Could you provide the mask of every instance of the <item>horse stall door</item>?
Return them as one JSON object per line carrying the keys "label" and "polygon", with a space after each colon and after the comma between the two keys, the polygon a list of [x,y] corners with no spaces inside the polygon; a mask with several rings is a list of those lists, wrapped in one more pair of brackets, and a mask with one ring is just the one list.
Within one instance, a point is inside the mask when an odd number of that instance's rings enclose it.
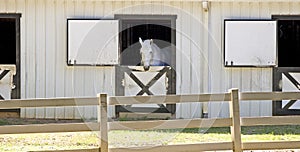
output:
{"label": "horse stall door", "polygon": [[[117,68],[121,69],[117,75],[122,76],[118,79],[120,83],[118,84],[120,85],[117,90],[117,95],[134,96],[160,95],[164,95],[168,94],[169,84],[169,80],[168,76],[171,75],[167,72],[171,72],[171,68],[167,66],[159,66],[151,67],[149,71],[144,71],[142,66],[124,66]],[[142,118],[170,118],[172,115],[172,110],[168,109],[170,105],[162,104],[135,104],[133,105],[118,106],[116,109],[116,116],[121,118],[125,117]]]}
{"label": "horse stall door", "polygon": [[[125,96],[131,96],[138,95],[141,90],[141,87],[127,74],[125,74],[124,84],[125,90]],[[165,73],[149,88],[149,92],[153,94],[154,95],[166,95],[167,90],[166,89],[167,86],[166,81],[166,73]],[[159,72],[155,71],[149,71],[145,72],[132,72],[141,82],[141,83],[145,85],[149,83]],[[155,104],[148,104],[146,105],[134,105],[131,107],[154,107],[158,108],[159,106]],[[145,93],[144,91],[142,95],[147,95],[146,91]]]}
{"label": "horse stall door", "polygon": [[[11,93],[12,91],[15,87],[13,80],[13,78],[16,74],[16,66],[14,65],[0,65],[0,103],[2,99],[3,100],[10,100],[11,98]],[[14,117],[18,117],[19,114],[17,113],[14,112],[16,111],[9,109],[4,109],[4,111],[0,111],[0,118]]]}
{"label": "horse stall door", "polygon": [[[292,82],[300,82],[300,73],[284,73],[282,79],[282,91],[285,92],[298,92],[299,90],[299,83],[296,85]],[[300,101],[298,100],[293,100],[291,101],[287,100],[283,100],[282,103],[282,108],[285,109],[296,109],[300,110]],[[289,79],[294,79],[295,81],[292,80],[292,81]]]}
{"label": "horse stall door", "polygon": [[[273,69],[273,91],[292,92],[299,92],[300,88],[300,69],[298,68],[285,68],[279,67]],[[300,101],[298,100],[284,100],[280,101],[274,101],[273,104],[273,115],[299,115],[300,113]]]}
{"label": "horse stall door", "polygon": [[15,65],[0,65],[0,100],[10,100],[11,98],[11,93],[14,88],[13,79],[13,77],[16,73]]}

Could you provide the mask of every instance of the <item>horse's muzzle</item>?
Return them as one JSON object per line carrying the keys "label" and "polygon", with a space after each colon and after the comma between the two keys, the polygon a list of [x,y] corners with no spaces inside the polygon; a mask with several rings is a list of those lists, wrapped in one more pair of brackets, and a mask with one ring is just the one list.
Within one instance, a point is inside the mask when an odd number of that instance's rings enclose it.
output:
{"label": "horse's muzzle", "polygon": [[150,69],[150,66],[144,66],[144,70],[147,71]]}

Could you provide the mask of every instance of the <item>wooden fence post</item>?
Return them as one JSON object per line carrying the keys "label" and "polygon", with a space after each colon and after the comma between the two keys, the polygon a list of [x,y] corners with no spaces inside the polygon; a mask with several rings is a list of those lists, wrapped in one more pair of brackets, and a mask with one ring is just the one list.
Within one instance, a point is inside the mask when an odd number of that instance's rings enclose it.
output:
{"label": "wooden fence post", "polygon": [[239,97],[239,93],[238,89],[232,89],[230,90],[231,94],[230,109],[230,116],[232,120],[232,125],[230,126],[232,142],[233,144],[233,151],[236,152],[241,152],[242,150],[241,133],[240,116]]}
{"label": "wooden fence post", "polygon": [[107,94],[100,94],[99,103],[100,111],[99,114],[101,115],[97,117],[100,118],[100,147],[101,151],[99,152],[108,152],[108,127],[107,120],[108,122],[107,107]]}

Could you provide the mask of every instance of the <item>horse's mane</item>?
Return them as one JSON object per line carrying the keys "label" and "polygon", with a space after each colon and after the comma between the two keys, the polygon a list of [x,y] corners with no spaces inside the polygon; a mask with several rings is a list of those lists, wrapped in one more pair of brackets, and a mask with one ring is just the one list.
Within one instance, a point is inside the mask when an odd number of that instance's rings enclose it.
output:
{"label": "horse's mane", "polygon": [[169,66],[170,64],[170,57],[171,59],[170,53],[171,49],[170,51],[170,47],[161,48],[157,45],[154,43],[153,42],[151,46],[152,48],[152,49],[156,51],[158,53],[159,53],[160,66]]}

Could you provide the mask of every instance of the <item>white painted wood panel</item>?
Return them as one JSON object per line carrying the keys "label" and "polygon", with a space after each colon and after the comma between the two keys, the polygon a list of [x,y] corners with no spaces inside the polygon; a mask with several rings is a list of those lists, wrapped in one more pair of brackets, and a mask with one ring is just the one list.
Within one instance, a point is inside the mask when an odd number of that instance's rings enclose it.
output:
{"label": "white painted wood panel", "polygon": [[[201,41],[201,37],[203,29],[203,25],[201,24],[200,20],[202,20],[202,16],[198,14],[202,14],[201,7],[202,7],[201,3],[195,2],[192,3],[191,14],[191,25],[190,23],[191,34],[190,34],[192,38],[190,48],[191,46],[191,65],[190,69],[191,73],[191,94],[199,94],[201,91],[201,83],[200,85],[201,77],[201,60],[203,60],[202,50]],[[189,116],[193,118],[197,118],[201,117],[202,113],[202,104],[198,103],[191,103],[191,116]],[[197,29],[198,30],[193,30],[193,29]]]}
{"label": "white painted wood panel", "polygon": [[[104,91],[109,95],[115,95],[115,68],[110,67],[106,67],[105,66],[104,71],[105,76],[102,82],[103,84],[104,82]],[[115,111],[114,107],[110,106],[109,108],[108,106],[108,116],[111,117],[115,117]]]}
{"label": "white painted wood panel", "polygon": [[[95,79],[94,81],[96,71],[95,70],[94,68],[90,67],[91,68],[87,68],[85,72],[86,74],[85,73],[84,92],[84,96],[96,96],[94,95],[98,93],[94,90]],[[84,109],[83,118],[86,119],[96,118],[96,115],[93,114],[97,114],[93,112],[98,110],[96,108],[95,106],[85,106]]]}
{"label": "white painted wood panel", "polygon": [[[251,88],[252,90],[250,91],[256,91],[254,90],[260,91],[262,90],[261,83],[261,69],[255,70],[254,68],[252,71],[252,75]],[[249,109],[250,111],[250,116],[259,116],[260,110],[259,103],[260,105],[259,101],[255,101],[251,102]]]}
{"label": "white painted wood panel", "polygon": [[225,40],[224,48],[225,54],[225,65],[230,66],[275,66],[277,49],[276,50],[277,44],[277,40],[276,36],[277,30],[277,21],[263,21],[259,20],[259,21],[254,20],[250,21],[238,20],[225,20],[224,30],[225,32],[224,40]]}
{"label": "white painted wood panel", "polygon": [[98,65],[113,65],[118,64],[119,58],[118,51],[119,45],[118,46],[119,35],[118,37],[119,29],[119,20],[104,20],[82,19],[69,19],[68,22],[68,64],[91,65],[89,66]]}
{"label": "white painted wood panel", "polygon": [[[183,94],[187,94],[191,93],[191,70],[190,68],[192,64],[190,59],[191,55],[191,46],[190,48],[191,42],[191,37],[189,36],[191,33],[190,24],[183,24],[186,23],[190,23],[191,19],[191,16],[185,12],[180,12],[181,14],[181,19],[182,27],[180,33],[181,48],[179,49],[180,53],[178,54],[181,59],[181,66],[180,70],[181,78],[181,88],[180,93]],[[189,103],[185,103],[181,104],[182,109],[181,114],[182,112],[182,118],[187,118],[191,117],[191,108]],[[191,5],[187,3],[181,2],[180,4],[182,9],[187,10],[191,10]]]}
{"label": "white painted wood panel", "polygon": [[16,69],[15,65],[4,65],[0,66],[0,73],[4,72],[5,70],[9,70],[7,74],[2,77],[0,81],[0,94],[1,98],[5,99],[6,100],[12,99],[11,98],[11,93],[13,89],[13,84],[14,86],[13,81],[14,76],[16,73]]}
{"label": "white painted wood panel", "polygon": [[[65,84],[64,95],[68,97],[72,97],[74,96],[73,89],[73,83],[72,81],[74,68],[66,66],[66,54],[64,60],[65,64],[64,67],[65,73],[64,82]],[[65,27],[63,33],[66,33],[67,31],[66,26],[67,28],[66,19],[69,17],[73,17],[74,15],[75,6],[74,5],[74,1],[65,1],[65,19],[64,17],[65,22],[64,27]],[[75,118],[74,115],[75,108],[71,107],[65,107],[64,110],[64,118],[69,119],[73,119]],[[65,39],[64,46],[64,51],[67,47],[67,43],[66,42],[67,36],[66,34],[62,34]],[[62,55],[62,53],[58,53],[61,55]]]}
{"label": "white painted wood panel", "polygon": [[[23,14],[23,17],[25,17],[26,33],[26,39],[25,41],[26,45],[25,56],[22,58],[25,59],[25,67],[26,71],[22,74],[21,75],[25,77],[25,83],[24,81],[26,93],[24,98],[35,98],[36,96],[36,70],[35,72],[36,52],[35,42],[36,36],[36,27],[35,22],[36,22],[35,18],[34,18],[30,16],[35,16],[36,12],[36,10],[35,1],[31,0],[28,0],[26,4],[25,14]],[[32,108],[28,108],[28,112],[26,109],[25,117],[32,118],[36,117],[35,113],[36,109]]]}
{"label": "white painted wood panel", "polygon": [[[86,80],[85,81],[86,67],[84,66],[75,66],[73,69],[72,73],[72,77],[71,81],[72,85],[72,90],[73,96],[78,97],[84,96],[84,84]],[[85,1],[73,1],[73,5],[74,11],[73,9],[74,16],[68,17],[70,18],[79,17],[77,18],[85,17]],[[85,107],[80,106],[78,107],[74,107],[74,113],[73,117],[76,119],[80,119],[83,118],[85,111]]]}
{"label": "white painted wood panel", "polygon": [[[182,16],[180,15],[177,16],[176,25],[176,94],[182,94],[182,76],[181,72],[182,66],[182,56],[181,58],[182,52],[182,41],[180,40],[182,31],[182,22],[179,21],[182,20]],[[176,104],[176,118],[184,118],[184,113],[183,111],[184,105],[180,104]],[[173,2],[173,6],[177,8],[181,8],[182,7],[180,2]],[[174,11],[173,13],[177,14],[181,14],[179,9],[174,9]]]}
{"label": "white painted wood panel", "polygon": [[[288,91],[293,92],[291,91],[296,92],[297,92],[300,90],[287,78],[284,74],[282,77],[282,91],[285,92],[290,92]],[[300,101],[298,100],[289,108],[292,109],[300,109]],[[300,78],[300,74],[298,73],[289,73],[295,80],[299,82]],[[290,100],[284,100],[282,103],[282,108],[287,104]]]}
{"label": "white painted wood panel", "polygon": [[[268,68],[267,69],[263,69],[262,72],[263,77],[262,78],[262,91],[265,92],[271,92],[273,87],[272,86],[272,69]],[[264,101],[260,102],[261,111],[260,116],[272,116],[272,102],[271,100],[269,101]]]}
{"label": "white painted wood panel", "polygon": [[16,1],[8,1],[8,2],[6,6],[6,11],[9,12],[14,12],[16,9]]}
{"label": "white painted wood panel", "polygon": [[[137,83],[130,78],[128,74],[125,74],[124,82],[125,96],[133,96],[138,94],[142,89],[143,88],[139,87]],[[149,89],[149,91],[153,93],[155,95],[166,95],[167,92],[166,85],[167,87],[166,74],[165,74],[155,82]],[[154,71],[150,71],[148,72],[132,72],[145,86],[159,73]],[[148,108],[149,107],[158,108],[160,107],[156,104],[144,104],[142,105],[132,105],[132,107],[144,107]],[[145,92],[144,95],[146,95]]]}
{"label": "white painted wood panel", "polygon": [[[45,97],[48,98],[55,97],[55,91],[56,85],[55,87],[56,72],[55,65],[56,64],[52,65],[51,64],[55,63],[56,51],[56,45],[57,45],[55,40],[56,38],[56,30],[55,7],[55,3],[57,3],[53,0],[50,0],[45,2],[45,16],[47,20],[45,22],[45,69],[47,69],[45,73],[45,86],[46,84],[45,93]],[[55,118],[56,108],[45,108],[45,118],[53,119]]]}
{"label": "white painted wood panel", "polygon": [[[251,90],[251,72],[252,68],[247,68],[242,70],[242,74],[241,76],[243,81],[242,82],[241,87],[241,91],[246,92],[250,92]],[[249,102],[251,101],[242,101],[240,104],[241,109],[240,110],[240,114],[242,117],[247,116],[251,115],[250,114],[249,108],[251,103]]]}
{"label": "white painted wood panel", "polygon": [[[46,1],[37,1],[36,4],[36,12],[38,12],[36,15],[36,37],[35,41],[36,51],[36,56],[35,60],[37,61],[33,64],[35,64],[36,80],[36,97],[39,98],[45,98],[46,90],[46,74],[49,70],[44,71],[45,68],[46,70],[46,62],[45,64],[46,58],[46,34],[45,36],[46,28],[45,30],[46,25],[45,21],[46,15]],[[42,107],[40,108],[36,108],[36,117],[39,118],[45,118],[45,109],[46,108]]]}
{"label": "white painted wood panel", "polygon": [[[57,33],[64,33],[66,30],[65,22],[64,19],[66,18],[66,14],[64,10],[66,3],[62,1],[56,0],[55,6],[56,10],[55,15],[56,20],[55,29],[56,36],[55,39],[55,51],[55,79],[55,93],[54,97],[64,97],[65,95],[65,67],[60,65],[65,65],[66,63],[65,58],[66,60],[66,55],[64,55],[60,54],[58,50],[64,50],[66,47],[65,43],[66,37],[65,35],[61,36],[61,35]],[[55,109],[55,119],[61,119],[65,118],[65,108],[63,107],[59,107]]]}
{"label": "white painted wood panel", "polygon": [[[95,66],[92,67],[88,67],[86,73],[85,79],[84,94],[86,96],[95,96],[95,94],[97,94],[96,90],[94,86],[96,84],[95,81],[96,76],[97,78]],[[84,108],[85,112],[83,116],[83,119],[87,120],[91,119],[96,120],[97,112],[97,107],[95,106],[85,106]],[[85,4],[85,17],[90,18],[96,18],[95,13],[95,2],[91,1],[87,1]]]}

